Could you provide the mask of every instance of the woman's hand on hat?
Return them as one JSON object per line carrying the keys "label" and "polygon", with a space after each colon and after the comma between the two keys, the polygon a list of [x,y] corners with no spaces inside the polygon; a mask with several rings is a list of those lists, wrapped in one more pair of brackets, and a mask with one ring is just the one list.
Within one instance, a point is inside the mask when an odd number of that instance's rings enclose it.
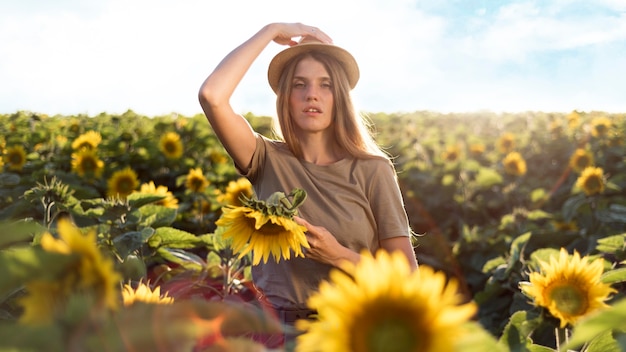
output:
{"label": "woman's hand on hat", "polygon": [[276,33],[273,40],[279,44],[293,46],[299,43],[293,39],[297,37],[310,37],[325,43],[332,44],[332,39],[328,35],[316,27],[311,26],[300,23],[275,23],[274,26]]}

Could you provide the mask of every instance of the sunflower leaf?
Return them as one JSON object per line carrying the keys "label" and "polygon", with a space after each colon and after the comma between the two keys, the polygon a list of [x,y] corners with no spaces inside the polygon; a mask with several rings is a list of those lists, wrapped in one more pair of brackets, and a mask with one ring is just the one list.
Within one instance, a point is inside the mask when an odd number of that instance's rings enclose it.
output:
{"label": "sunflower leaf", "polygon": [[613,284],[622,282],[626,282],[626,268],[618,268],[605,272],[601,277],[601,282],[608,284]]}

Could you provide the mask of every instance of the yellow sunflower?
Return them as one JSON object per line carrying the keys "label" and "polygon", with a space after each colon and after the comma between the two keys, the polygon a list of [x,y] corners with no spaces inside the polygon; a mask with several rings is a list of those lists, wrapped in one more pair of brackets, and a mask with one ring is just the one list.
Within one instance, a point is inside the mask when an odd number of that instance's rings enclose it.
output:
{"label": "yellow sunflower", "polygon": [[474,157],[482,155],[485,151],[485,145],[481,143],[472,143],[469,147],[469,148],[471,155],[476,156]]}
{"label": "yellow sunflower", "polygon": [[498,150],[503,154],[511,152],[515,147],[515,137],[514,133],[506,132],[498,139],[497,144]]}
{"label": "yellow sunflower", "polygon": [[133,288],[130,284],[124,284],[122,291],[123,306],[129,306],[137,302],[141,302],[151,304],[172,304],[175,300],[171,297],[169,297],[167,293],[161,295],[159,285],[153,289],[150,288],[149,283],[145,283],[140,281],[137,287]]}
{"label": "yellow sunflower", "polygon": [[610,119],[606,117],[597,117],[591,121],[591,132],[594,137],[603,137],[608,135],[612,125],[612,123]]}
{"label": "yellow sunflower", "polygon": [[104,168],[104,163],[97,155],[95,149],[89,149],[83,148],[72,154],[72,171],[82,177],[93,178],[99,178],[101,175]]}
{"label": "yellow sunflower", "polygon": [[183,145],[179,134],[175,132],[168,132],[161,137],[160,140],[159,148],[166,158],[171,159],[179,159],[183,154]]}
{"label": "yellow sunflower", "polygon": [[474,302],[464,303],[458,292],[458,282],[452,277],[449,281],[444,274],[424,265],[412,272],[405,256],[399,251],[391,253],[381,250],[373,257],[369,252],[363,252],[358,265],[346,264],[341,270],[332,269],[329,280],[321,283],[318,292],[309,297],[308,306],[318,312],[318,319],[314,321],[299,320],[295,327],[306,332],[297,338],[296,352],[318,351],[351,351],[370,352],[379,351],[426,352],[455,351],[455,343],[464,333],[463,325],[478,311]]}
{"label": "yellow sunflower", "polygon": [[134,170],[129,167],[125,168],[125,169],[117,171],[112,175],[108,181],[108,188],[107,195],[110,197],[118,197],[121,199],[125,199],[130,194],[137,188],[139,184],[138,177]]}
{"label": "yellow sunflower", "polygon": [[154,203],[154,204],[163,206],[169,208],[178,209],[178,199],[169,191],[167,187],[162,185],[156,186],[153,181],[148,182],[150,183],[145,183],[140,186],[140,190],[136,192],[144,194],[164,196],[164,198]]}
{"label": "yellow sunflower", "polygon": [[72,143],[72,148],[75,150],[79,150],[84,148],[89,149],[96,149],[102,140],[101,133],[91,130],[84,133],[77,137]]}
{"label": "yellow sunflower", "polygon": [[505,157],[502,162],[506,173],[515,176],[520,176],[524,175],[527,171],[526,161],[523,158],[520,153],[516,152],[510,152]]}
{"label": "yellow sunflower", "polygon": [[592,166],[594,162],[594,159],[592,154],[586,150],[582,148],[577,148],[570,158],[569,165],[575,172],[580,173],[586,168]]}
{"label": "yellow sunflower", "polygon": [[26,152],[23,146],[19,145],[15,145],[6,148],[4,152],[4,162],[7,166],[9,170],[17,171],[21,171],[26,163]]}
{"label": "yellow sunflower", "polygon": [[190,169],[186,179],[186,188],[191,191],[195,193],[201,193],[209,186],[209,182],[204,175],[201,168],[196,168],[194,169]]}
{"label": "yellow sunflower", "polygon": [[116,309],[119,303],[118,289],[121,275],[114,270],[114,264],[112,260],[102,254],[97,244],[95,230],[85,235],[79,229],[67,219],[60,219],[58,223],[59,239],[55,238],[49,233],[45,233],[41,239],[41,246],[45,251],[78,256],[77,262],[54,281],[36,280],[26,284],[26,295],[19,300],[20,305],[25,309],[19,321],[26,324],[42,324],[49,323],[54,319],[54,315],[59,313],[68,297],[73,293],[79,292],[92,294],[98,306],[112,309]]}
{"label": "yellow sunflower", "polygon": [[588,167],[583,170],[581,174],[578,178],[576,182],[575,187],[582,190],[588,196],[599,194],[603,192],[605,187],[605,182],[603,173],[603,169],[599,167]]}
{"label": "yellow sunflower", "polygon": [[570,129],[574,129],[577,127],[578,127],[580,120],[580,115],[577,111],[573,111],[566,116],[568,122],[568,126]]}
{"label": "yellow sunflower", "polygon": [[244,177],[242,177],[234,181],[230,181],[226,189],[225,193],[219,194],[217,198],[218,202],[225,205],[242,206],[243,204],[241,200],[242,196],[246,198],[250,198],[253,196],[253,192],[252,185],[248,179]]}
{"label": "yellow sunflower", "polygon": [[[243,199],[243,206],[226,206],[222,208],[222,216],[215,222],[225,240],[232,240],[231,247],[235,253],[239,253],[241,258],[250,252],[253,252],[253,265],[258,265],[262,259],[266,264],[271,254],[276,262],[280,262],[281,256],[286,260],[291,259],[291,250],[295,256],[305,257],[301,248],[310,248],[305,235],[306,228],[293,220],[293,216],[297,213],[296,209],[304,200],[307,194],[302,190],[296,189],[287,197],[281,192],[276,192],[265,201],[253,199]],[[289,197],[293,197],[293,203],[289,202]]]}
{"label": "yellow sunflower", "polygon": [[447,146],[445,151],[442,154],[442,159],[446,162],[453,162],[458,161],[461,155],[461,151],[459,147],[455,145],[453,146]]}
{"label": "yellow sunflower", "polygon": [[541,272],[530,272],[529,281],[520,283],[520,287],[523,293],[533,299],[534,305],[547,308],[551,315],[559,319],[561,329],[568,324],[573,324],[581,318],[597,310],[608,306],[605,302],[611,293],[616,292],[610,285],[602,283],[600,279],[604,269],[603,258],[590,262],[587,256],[581,258],[576,251],[571,257],[565,249],[561,248],[558,260],[553,257],[550,258],[550,263],[540,262]]}

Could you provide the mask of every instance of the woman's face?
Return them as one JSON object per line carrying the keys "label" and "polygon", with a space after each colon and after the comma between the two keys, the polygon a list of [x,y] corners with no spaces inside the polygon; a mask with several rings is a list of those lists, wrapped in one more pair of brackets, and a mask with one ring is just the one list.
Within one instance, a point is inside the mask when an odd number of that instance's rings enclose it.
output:
{"label": "woman's face", "polygon": [[304,57],[297,65],[294,74],[289,102],[290,115],[299,131],[312,133],[324,131],[330,126],[333,120],[333,105],[332,82],[328,73],[323,64],[310,57]]}

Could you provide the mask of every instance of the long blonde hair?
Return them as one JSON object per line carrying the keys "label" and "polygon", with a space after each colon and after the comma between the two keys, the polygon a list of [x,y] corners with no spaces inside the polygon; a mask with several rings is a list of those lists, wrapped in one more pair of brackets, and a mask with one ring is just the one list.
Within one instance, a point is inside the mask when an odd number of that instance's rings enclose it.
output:
{"label": "long blonde hair", "polygon": [[296,157],[302,158],[302,151],[295,130],[293,120],[290,115],[289,99],[292,89],[292,83],[297,64],[307,56],[319,62],[324,66],[330,77],[332,83],[332,93],[334,98],[333,117],[335,139],[340,147],[353,157],[358,158],[372,158],[381,157],[389,160],[388,155],[377,145],[372,136],[372,125],[368,119],[355,111],[350,92],[350,87],[345,72],[337,60],[331,56],[320,52],[311,51],[302,54],[294,58],[286,65],[279,82],[276,102],[279,130],[275,128],[275,133],[282,138]]}

